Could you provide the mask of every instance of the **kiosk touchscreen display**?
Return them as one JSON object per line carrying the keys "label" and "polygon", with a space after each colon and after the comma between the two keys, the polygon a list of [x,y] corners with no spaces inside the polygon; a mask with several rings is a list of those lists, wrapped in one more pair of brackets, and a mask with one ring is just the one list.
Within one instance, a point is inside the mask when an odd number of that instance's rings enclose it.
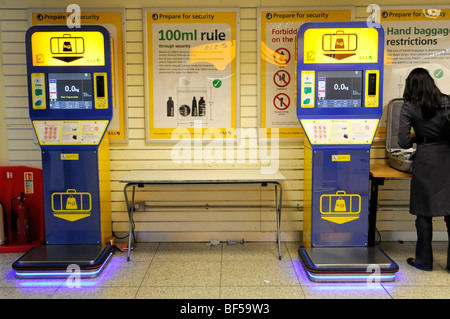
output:
{"label": "kiosk touchscreen display", "polygon": [[92,109],[93,103],[92,73],[50,73],[48,74],[50,109]]}
{"label": "kiosk touchscreen display", "polygon": [[318,101],[317,108],[335,108],[342,107],[340,108],[361,107],[362,105],[362,78],[363,72],[354,70],[350,71],[335,70],[318,71],[318,80],[317,87]]}

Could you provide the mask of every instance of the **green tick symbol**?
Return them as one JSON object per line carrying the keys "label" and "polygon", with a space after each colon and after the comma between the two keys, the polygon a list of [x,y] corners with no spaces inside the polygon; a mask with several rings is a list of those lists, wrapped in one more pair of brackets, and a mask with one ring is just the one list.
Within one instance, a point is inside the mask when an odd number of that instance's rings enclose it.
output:
{"label": "green tick symbol", "polygon": [[434,76],[437,78],[441,78],[442,77],[444,73],[442,69],[436,69],[434,72]]}
{"label": "green tick symbol", "polygon": [[213,80],[213,86],[216,88],[220,88],[222,84],[222,81],[218,79],[214,79],[216,80]]}

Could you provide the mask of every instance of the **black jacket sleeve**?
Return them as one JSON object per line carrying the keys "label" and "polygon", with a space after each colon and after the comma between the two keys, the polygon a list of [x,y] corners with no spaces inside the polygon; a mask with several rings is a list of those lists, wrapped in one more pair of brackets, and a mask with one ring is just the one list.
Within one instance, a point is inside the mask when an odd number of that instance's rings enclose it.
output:
{"label": "black jacket sleeve", "polygon": [[412,147],[413,145],[410,134],[411,134],[411,128],[412,124],[411,115],[409,111],[407,110],[412,106],[408,103],[403,104],[403,105],[401,109],[399,121],[398,138],[398,143],[400,147],[404,149],[408,149]]}

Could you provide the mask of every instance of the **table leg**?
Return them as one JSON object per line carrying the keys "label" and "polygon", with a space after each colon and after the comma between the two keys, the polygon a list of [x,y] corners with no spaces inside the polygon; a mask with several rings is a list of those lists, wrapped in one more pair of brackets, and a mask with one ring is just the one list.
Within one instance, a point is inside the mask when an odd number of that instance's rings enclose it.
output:
{"label": "table leg", "polygon": [[127,185],[124,189],[125,200],[127,205],[127,209],[129,218],[129,235],[128,242],[127,257],[127,261],[131,260],[130,259],[130,254],[132,242],[133,230],[133,225],[134,219],[133,214],[134,210],[135,190],[135,185],[132,186],[132,197],[131,204],[129,200],[128,201],[127,188],[131,185]]}
{"label": "table leg", "polygon": [[368,246],[372,248],[375,244],[375,239],[376,221],[377,216],[378,194],[378,189],[379,185],[384,185],[384,178],[378,178],[370,177],[371,183],[370,195],[369,208],[369,218],[368,241]]}
{"label": "table leg", "polygon": [[[281,246],[280,223],[281,225],[281,215],[282,195],[282,188],[280,184],[279,183],[275,183],[275,196],[276,208],[277,228],[277,240],[279,256],[279,260],[281,260],[282,259]],[[279,189],[279,198],[278,195],[278,187]]]}

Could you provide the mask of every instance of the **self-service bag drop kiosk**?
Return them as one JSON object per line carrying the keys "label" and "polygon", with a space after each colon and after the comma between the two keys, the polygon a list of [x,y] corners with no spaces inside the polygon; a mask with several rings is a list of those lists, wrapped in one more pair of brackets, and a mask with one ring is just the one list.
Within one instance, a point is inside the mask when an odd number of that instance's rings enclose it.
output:
{"label": "self-service bag drop kiosk", "polygon": [[306,135],[305,144],[303,242],[299,250],[299,257],[310,279],[319,282],[364,281],[370,279],[384,281],[394,280],[398,266],[379,247],[368,247],[368,216],[369,194],[370,150],[382,113],[382,107],[384,52],[384,31],[380,28],[368,28],[367,24],[362,22],[342,22],[338,23],[305,23],[298,29],[297,90],[297,116]]}
{"label": "self-service bag drop kiosk", "polygon": [[108,32],[103,26],[84,26],[72,29],[62,26],[36,26],[29,29],[26,34],[27,69],[30,118],[41,148],[44,191],[45,227],[45,245],[34,247],[14,263],[13,267],[18,277],[65,277],[71,274],[67,269],[78,270],[80,275],[86,277],[96,277],[103,269],[113,252],[113,246],[107,243],[112,233],[111,228],[109,152],[109,143],[105,134],[112,117],[112,73],[111,40]]}

